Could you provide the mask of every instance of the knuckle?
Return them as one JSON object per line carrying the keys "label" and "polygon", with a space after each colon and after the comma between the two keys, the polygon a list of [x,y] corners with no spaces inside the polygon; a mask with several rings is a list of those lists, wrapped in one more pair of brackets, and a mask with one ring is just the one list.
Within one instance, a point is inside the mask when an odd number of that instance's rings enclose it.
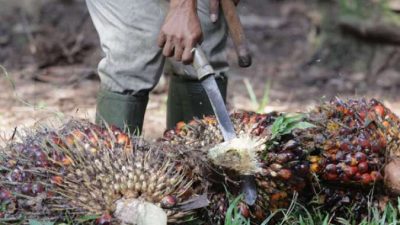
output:
{"label": "knuckle", "polygon": [[191,34],[190,33],[189,38],[190,42],[197,42],[201,37],[201,33],[197,32],[195,32]]}
{"label": "knuckle", "polygon": [[182,43],[184,39],[185,38],[181,35],[176,35],[175,38],[174,38],[177,43]]}

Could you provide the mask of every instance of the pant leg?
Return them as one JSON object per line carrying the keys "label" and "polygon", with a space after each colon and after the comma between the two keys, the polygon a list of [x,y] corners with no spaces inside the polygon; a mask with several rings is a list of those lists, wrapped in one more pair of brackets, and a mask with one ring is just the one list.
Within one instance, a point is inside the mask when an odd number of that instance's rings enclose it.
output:
{"label": "pant leg", "polygon": [[[229,68],[227,60],[226,50],[226,46],[228,34],[228,30],[227,25],[221,10],[219,19],[216,23],[212,23],[210,19],[210,15],[209,0],[198,0],[198,16],[199,16],[203,33],[203,41],[201,45],[211,64],[216,71],[217,75],[226,73]],[[182,75],[188,74],[195,75],[194,69],[189,65],[183,65],[182,63],[178,62],[173,59],[168,59],[172,66],[171,69],[173,74]]]}
{"label": "pant leg", "polygon": [[[200,118],[214,114],[211,104],[204,89],[199,81],[188,79],[185,75],[195,75],[195,72],[191,66],[186,66],[181,63],[177,62],[172,59],[167,60],[171,65],[171,73],[174,74],[170,81],[170,88],[168,93],[167,110],[167,128],[172,128],[180,121],[188,122],[195,117]],[[204,41],[203,39],[202,47],[210,62],[217,73],[217,82],[221,93],[224,99],[226,99],[227,87],[227,81],[226,72],[228,69],[227,57],[225,51],[227,39],[227,26],[222,14],[216,23],[212,23],[210,19],[209,6],[209,0],[198,0],[198,13],[202,28]]]}
{"label": "pant leg", "polygon": [[100,38],[101,46],[104,53],[104,57],[100,62],[98,66],[98,71],[101,81],[102,88],[113,92],[136,95],[143,93],[146,95],[157,83],[162,72],[164,59],[160,49],[157,45],[157,38],[168,8],[168,1],[164,0],[86,0],[87,5],[92,19]]}

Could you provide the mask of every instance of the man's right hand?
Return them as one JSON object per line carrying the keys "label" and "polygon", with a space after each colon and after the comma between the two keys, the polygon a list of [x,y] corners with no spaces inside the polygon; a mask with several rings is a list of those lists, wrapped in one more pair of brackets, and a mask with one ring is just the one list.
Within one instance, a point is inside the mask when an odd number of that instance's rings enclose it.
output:
{"label": "man's right hand", "polygon": [[163,50],[163,55],[167,57],[174,57],[177,61],[181,61],[185,64],[190,64],[193,60],[193,54],[192,49],[201,42],[202,36],[200,21],[197,14],[197,0],[171,0],[169,10],[159,35],[158,44]]}

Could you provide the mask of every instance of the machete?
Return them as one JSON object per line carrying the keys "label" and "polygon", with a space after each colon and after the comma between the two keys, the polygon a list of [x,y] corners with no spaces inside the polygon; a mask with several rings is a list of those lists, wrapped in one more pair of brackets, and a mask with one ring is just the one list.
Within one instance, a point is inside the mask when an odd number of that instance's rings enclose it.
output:
{"label": "machete", "polygon": [[[237,138],[236,133],[228,112],[226,106],[215,79],[215,72],[213,68],[210,64],[207,58],[199,44],[194,50],[193,48],[194,54],[193,68],[196,70],[197,76],[206,92],[211,104],[225,142],[228,142],[236,138]],[[253,205],[255,203],[257,195],[256,185],[254,180],[254,176],[250,175],[244,175],[241,177],[242,193],[243,193],[245,202],[249,205]]]}

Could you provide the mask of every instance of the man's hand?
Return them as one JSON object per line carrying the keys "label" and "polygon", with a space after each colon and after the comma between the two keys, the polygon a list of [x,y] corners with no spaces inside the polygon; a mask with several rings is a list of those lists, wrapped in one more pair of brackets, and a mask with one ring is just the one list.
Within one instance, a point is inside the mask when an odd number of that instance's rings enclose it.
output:
{"label": "man's hand", "polygon": [[[210,0],[210,18],[213,23],[214,23],[218,20],[219,16],[219,10],[220,4],[220,0]],[[236,6],[238,4],[240,0],[232,0]]]}
{"label": "man's hand", "polygon": [[193,60],[193,54],[192,49],[202,40],[202,34],[200,22],[197,13],[197,0],[170,0],[170,7],[163,26],[162,26],[158,41],[158,45],[163,49],[163,55],[167,57],[174,57],[177,61],[181,61],[185,64],[190,64]]}

